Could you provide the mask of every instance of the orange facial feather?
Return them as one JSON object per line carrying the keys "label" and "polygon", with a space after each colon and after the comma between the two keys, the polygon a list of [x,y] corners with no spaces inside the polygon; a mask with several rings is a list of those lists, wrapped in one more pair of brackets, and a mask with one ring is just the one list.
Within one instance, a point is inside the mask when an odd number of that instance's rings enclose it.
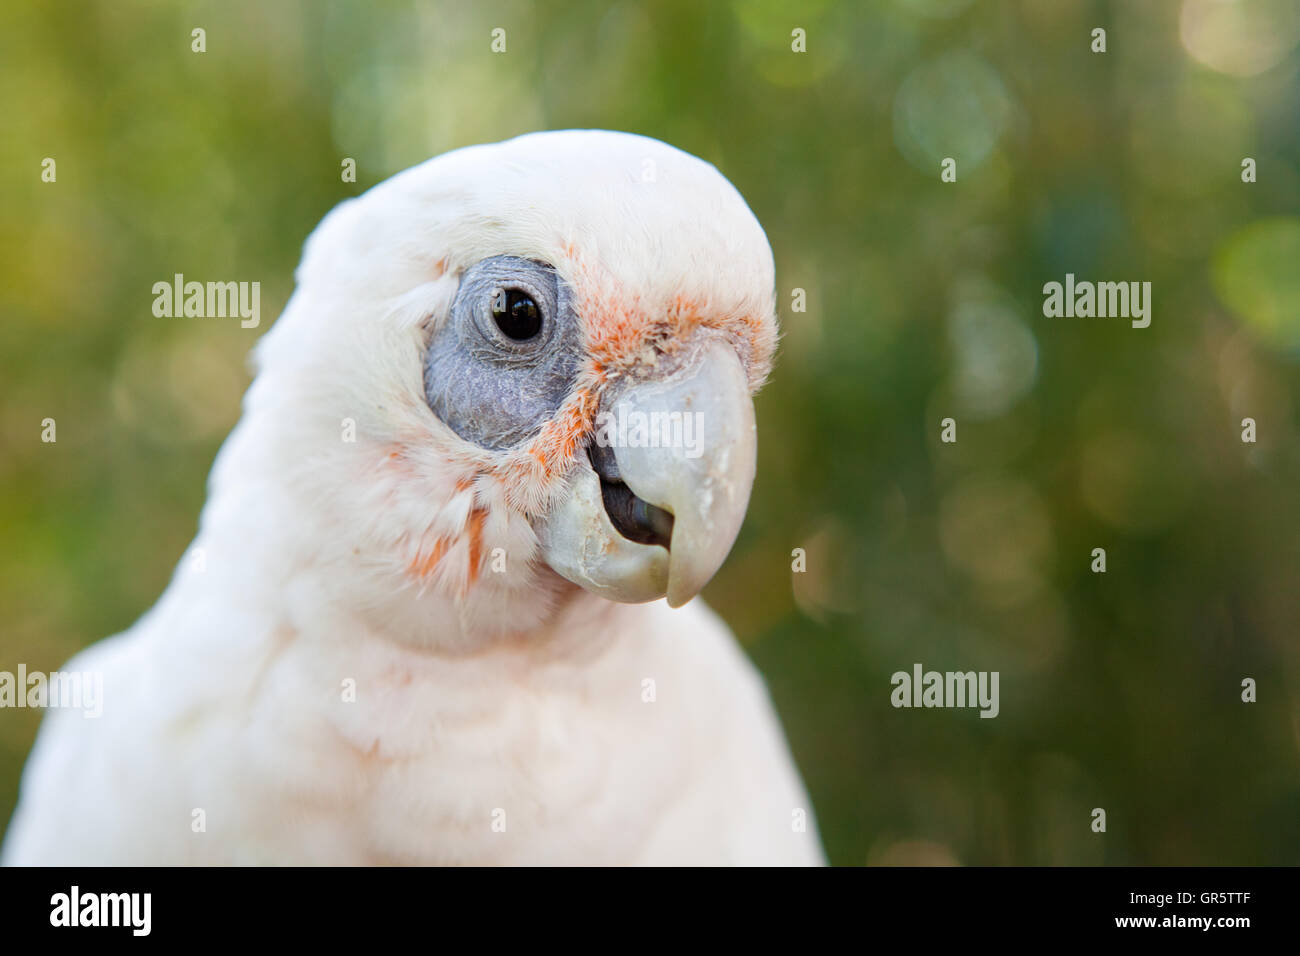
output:
{"label": "orange facial feather", "polygon": [[468,522],[469,550],[469,563],[467,579],[467,586],[472,586],[479,577],[482,548],[482,534],[484,522],[486,518],[486,512],[480,509],[473,509],[470,514]]}

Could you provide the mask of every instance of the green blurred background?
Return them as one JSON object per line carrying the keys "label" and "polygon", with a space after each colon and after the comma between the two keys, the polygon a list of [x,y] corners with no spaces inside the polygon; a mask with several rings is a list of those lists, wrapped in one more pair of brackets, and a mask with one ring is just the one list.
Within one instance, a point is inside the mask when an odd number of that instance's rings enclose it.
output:
{"label": "green blurred background", "polygon": [[[758,399],[761,462],[749,518],[730,560],[706,593],[767,675],[835,863],[1295,864],[1300,861],[1300,443],[1300,6],[1293,2],[772,2],[573,3],[43,2],[0,6],[0,378],[0,670],[55,669],[81,646],[128,626],[157,599],[195,530],[207,472],[247,387],[246,354],[286,301],[303,239],[335,203],[433,154],[541,128],[602,127],[651,134],[714,162],[747,197],[774,244],[784,337],[775,377]],[[892,709],[890,675],[917,662],[938,670],[1000,670],[1002,712]],[[261,281],[263,322],[153,318],[151,286],[174,275]],[[1153,323],[1042,317],[1043,282],[1079,279],[1152,281]],[[0,820],[7,821],[40,714],[0,711]],[[957,419],[958,443],[939,443],[941,418]],[[1242,678],[1258,680],[1258,704],[1240,701]],[[342,158],[357,159],[358,183],[340,182]],[[1091,808],[1107,809],[1108,833],[1091,832]],[[39,441],[43,418],[57,419],[57,444]],[[1094,547],[1107,549],[1107,574],[1089,571]],[[956,158],[958,182],[940,182],[940,161]],[[506,28],[507,53],[490,52],[492,28]],[[1257,420],[1258,443],[1241,442],[1242,418]],[[42,158],[57,160],[57,183],[40,181]],[[1107,53],[1090,52],[1093,28],[1107,30]],[[1246,156],[1258,161],[1258,183],[1240,181]],[[193,28],[206,29],[207,53],[190,52]],[[791,52],[793,28],[807,30],[807,53]],[[792,549],[806,549],[807,572],[791,573]],[[806,290],[807,312],[790,312],[794,288]]]}

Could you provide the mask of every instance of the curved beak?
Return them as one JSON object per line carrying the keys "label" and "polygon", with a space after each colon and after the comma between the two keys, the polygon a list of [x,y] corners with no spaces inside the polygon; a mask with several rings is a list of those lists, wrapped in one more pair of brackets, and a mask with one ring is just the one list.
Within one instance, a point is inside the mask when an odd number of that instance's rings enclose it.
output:
{"label": "curved beak", "polygon": [[615,601],[638,603],[666,596],[671,607],[683,605],[700,591],[723,563],[743,522],[755,473],[756,429],[746,374],[735,350],[719,340],[707,340],[663,378],[639,379],[609,396],[599,416],[589,461],[582,461],[570,477],[567,497],[535,525],[545,558],[557,573],[592,592]]}

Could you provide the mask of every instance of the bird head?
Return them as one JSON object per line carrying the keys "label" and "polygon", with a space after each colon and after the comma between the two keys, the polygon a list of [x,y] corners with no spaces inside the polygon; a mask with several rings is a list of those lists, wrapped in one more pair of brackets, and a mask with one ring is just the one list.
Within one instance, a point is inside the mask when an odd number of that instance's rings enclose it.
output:
{"label": "bird head", "polygon": [[[508,629],[529,627],[559,598],[586,592],[615,602],[689,601],[721,566],[743,522],[755,470],[756,440],[752,396],[769,372],[776,340],[773,259],[763,230],[737,191],[712,165],[650,138],[602,131],[543,132],[448,153],[404,172],[332,211],[308,241],[294,297],[258,349],[259,374],[246,402],[245,438],[234,437],[217,474],[275,474],[276,494],[310,531],[299,544],[318,561],[352,562],[373,586],[438,596]],[[258,459],[238,452],[241,444],[260,448]]]}

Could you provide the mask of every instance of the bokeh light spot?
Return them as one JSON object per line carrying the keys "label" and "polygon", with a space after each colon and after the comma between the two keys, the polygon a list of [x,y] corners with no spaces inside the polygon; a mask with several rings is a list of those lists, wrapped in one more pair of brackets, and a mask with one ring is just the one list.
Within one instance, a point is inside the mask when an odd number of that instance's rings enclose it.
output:
{"label": "bokeh light spot", "polygon": [[902,81],[894,103],[894,131],[896,144],[911,164],[938,177],[940,161],[948,156],[957,159],[958,177],[976,168],[986,160],[1010,121],[1013,104],[998,72],[983,59],[972,53],[963,51],[948,54],[917,67]]}
{"label": "bokeh light spot", "polygon": [[1280,350],[1300,350],[1300,218],[1279,217],[1255,222],[1239,230],[1223,242],[1215,255],[1212,270],[1213,287],[1218,296],[1262,342]]}
{"label": "bokeh light spot", "polygon": [[1291,0],[1184,0],[1180,17],[1180,36],[1184,47],[1197,61],[1217,71],[1236,76],[1254,76],[1276,66],[1293,50],[1300,39],[1300,5]]}

